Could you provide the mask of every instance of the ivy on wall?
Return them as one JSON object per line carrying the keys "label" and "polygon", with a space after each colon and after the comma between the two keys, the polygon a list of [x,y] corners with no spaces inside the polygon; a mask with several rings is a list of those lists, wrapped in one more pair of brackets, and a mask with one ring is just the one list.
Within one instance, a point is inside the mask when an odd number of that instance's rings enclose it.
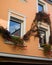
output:
{"label": "ivy on wall", "polygon": [[22,39],[19,37],[11,36],[9,31],[4,28],[5,27],[0,26],[0,34],[4,39],[5,40],[10,41],[14,43],[14,45],[15,45],[19,44],[17,45],[23,45],[24,42],[23,39]]}
{"label": "ivy on wall", "polygon": [[[39,37],[39,33],[38,22],[43,22],[49,25],[50,27],[50,32],[51,33],[51,25],[50,16],[49,18],[50,15],[44,12],[40,12],[36,13],[35,19],[34,19],[30,29],[23,37],[24,40],[27,41],[29,40],[32,35],[35,37]],[[45,56],[49,57],[50,56],[52,52],[51,51],[51,45],[49,44],[45,44],[44,46],[43,44],[43,52]],[[50,35],[49,41],[50,44],[52,42],[52,35],[51,37],[52,34],[51,34]]]}
{"label": "ivy on wall", "polygon": [[[50,17],[50,15],[44,12],[39,12],[37,13],[36,14],[35,19],[34,19],[30,29],[31,30],[27,31],[27,32],[23,37],[23,39],[22,39],[19,37],[11,36],[9,31],[4,28],[1,26],[0,27],[0,34],[5,40],[12,41],[15,45],[19,44],[23,45],[24,41],[28,41],[29,40],[31,36],[38,37],[39,37],[39,33],[38,22],[42,22],[47,23],[50,27],[50,31],[51,29],[51,23],[49,15]],[[49,52],[51,48],[51,46],[49,45],[44,45],[43,49],[44,47],[44,52],[46,52],[46,54],[49,53]],[[52,38],[50,33],[50,44],[52,42]],[[51,31],[50,32],[51,34]]]}
{"label": "ivy on wall", "polygon": [[[50,15],[44,12],[39,12],[37,13],[36,14],[35,19],[34,19],[30,29],[23,37],[24,40],[27,41],[31,38],[29,37],[33,35],[35,37],[39,37],[39,32],[38,34],[39,29],[38,26],[38,22],[42,22],[47,23],[50,27],[51,30],[51,23],[49,15],[50,17]],[[50,30],[50,32],[51,32],[51,31]]]}

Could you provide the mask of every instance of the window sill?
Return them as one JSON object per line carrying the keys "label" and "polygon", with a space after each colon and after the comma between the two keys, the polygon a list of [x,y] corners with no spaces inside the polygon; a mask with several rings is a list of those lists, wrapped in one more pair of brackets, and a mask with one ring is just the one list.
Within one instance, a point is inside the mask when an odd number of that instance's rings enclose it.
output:
{"label": "window sill", "polygon": [[44,49],[40,47],[37,49],[42,50]]}
{"label": "window sill", "polygon": [[[27,47],[27,46],[24,41],[24,44],[16,44],[16,46],[21,47]],[[13,42],[9,41],[5,41],[6,44],[15,45]]]}

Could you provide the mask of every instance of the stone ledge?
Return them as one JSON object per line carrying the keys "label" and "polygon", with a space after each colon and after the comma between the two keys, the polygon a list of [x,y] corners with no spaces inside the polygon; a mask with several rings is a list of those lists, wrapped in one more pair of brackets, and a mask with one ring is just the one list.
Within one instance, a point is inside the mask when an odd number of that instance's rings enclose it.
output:
{"label": "stone ledge", "polygon": [[[19,47],[27,47],[27,46],[24,41],[24,44],[15,44]],[[6,44],[16,45],[12,42],[10,41],[5,41]]]}

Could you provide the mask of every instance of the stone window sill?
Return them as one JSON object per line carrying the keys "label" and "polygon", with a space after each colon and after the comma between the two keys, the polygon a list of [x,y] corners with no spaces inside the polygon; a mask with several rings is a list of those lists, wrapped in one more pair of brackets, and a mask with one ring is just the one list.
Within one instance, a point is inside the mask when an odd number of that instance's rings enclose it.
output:
{"label": "stone window sill", "polygon": [[[27,46],[24,41],[24,44],[15,44],[19,47],[27,47]],[[15,45],[13,42],[9,41],[5,41],[6,44]]]}

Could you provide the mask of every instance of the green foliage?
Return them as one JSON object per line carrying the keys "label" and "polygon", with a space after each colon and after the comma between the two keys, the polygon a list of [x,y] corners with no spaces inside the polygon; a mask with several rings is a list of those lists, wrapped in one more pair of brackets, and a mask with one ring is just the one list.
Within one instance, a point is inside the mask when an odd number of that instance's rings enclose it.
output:
{"label": "green foliage", "polygon": [[21,37],[11,36],[12,42],[14,42],[15,46],[17,44],[22,44],[22,46],[24,42],[23,39],[19,38]]}
{"label": "green foliage", "polygon": [[40,12],[36,13],[36,16],[34,22],[37,20],[37,22],[41,21],[40,22],[44,21],[45,23],[50,24],[50,19],[49,14],[48,14],[44,12]]}
{"label": "green foliage", "polygon": [[0,27],[0,34],[4,39],[5,40],[11,41],[15,44],[13,45],[22,44],[22,46],[24,42],[23,39],[19,38],[21,37],[12,36],[11,37],[10,32],[1,26]]}
{"label": "green foliage", "polygon": [[34,19],[30,29],[31,30],[27,31],[27,32],[23,37],[24,42],[25,41],[28,41],[33,34],[35,38],[36,37],[39,37],[39,34],[36,35],[35,33],[37,32],[37,34],[39,30],[38,27],[38,23],[39,21],[42,22],[46,23],[50,25],[51,23],[49,14],[48,14],[44,12],[40,12],[36,13],[35,19]]}
{"label": "green foliage", "polygon": [[10,38],[10,32],[1,26],[0,27],[0,36],[1,34],[3,38],[6,39]]}
{"label": "green foliage", "polygon": [[44,44],[43,47],[43,51],[45,55],[50,55],[51,49],[51,45],[49,44]]}

